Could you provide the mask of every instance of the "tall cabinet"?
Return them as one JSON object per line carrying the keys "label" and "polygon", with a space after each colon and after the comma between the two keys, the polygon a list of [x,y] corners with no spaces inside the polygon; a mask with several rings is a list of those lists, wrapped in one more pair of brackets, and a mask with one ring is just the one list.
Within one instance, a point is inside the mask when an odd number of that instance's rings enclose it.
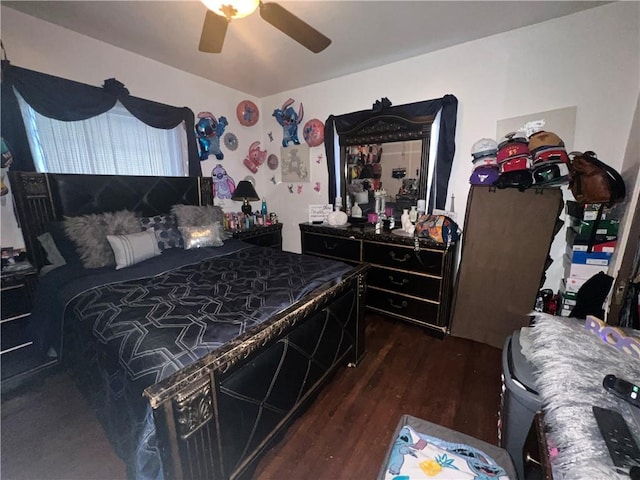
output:
{"label": "tall cabinet", "polygon": [[496,189],[492,187],[472,186],[468,197],[462,238],[461,257],[456,288],[451,331],[452,335],[471,339],[500,348],[504,345],[505,339],[516,330],[529,324],[528,314],[533,310],[537,293],[541,287],[548,262],[551,244],[562,223],[559,217],[563,207],[562,191],[558,188],[531,188],[522,192],[516,189]]}

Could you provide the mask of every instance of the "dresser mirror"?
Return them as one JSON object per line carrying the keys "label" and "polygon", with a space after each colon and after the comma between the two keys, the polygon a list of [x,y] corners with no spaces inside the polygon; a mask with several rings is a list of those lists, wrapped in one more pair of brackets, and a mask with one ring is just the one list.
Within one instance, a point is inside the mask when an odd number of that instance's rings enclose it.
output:
{"label": "dresser mirror", "polygon": [[[429,213],[434,208],[444,208],[447,195],[448,182],[455,151],[455,133],[458,101],[454,95],[446,95],[440,98],[395,106],[386,98],[376,101],[370,109],[336,116],[330,114],[325,123],[325,146],[328,174],[328,202],[332,203],[337,199],[346,207],[348,194],[352,204],[357,200],[366,218],[367,211],[374,211],[373,191],[380,187],[387,192],[387,206],[393,206],[396,219],[402,213],[402,209],[415,205],[419,199],[426,199]],[[369,200],[365,203],[355,199],[359,192],[359,200]]]}
{"label": "dresser mirror", "polygon": [[341,183],[340,189],[343,206],[358,204],[362,211],[363,216],[375,211],[374,191],[381,190],[386,191],[386,206],[393,208],[394,216],[399,217],[403,209],[416,205],[418,199],[425,199],[427,191],[431,126],[433,122],[433,116],[411,119],[390,115],[377,115],[364,121],[352,129],[339,135]]}

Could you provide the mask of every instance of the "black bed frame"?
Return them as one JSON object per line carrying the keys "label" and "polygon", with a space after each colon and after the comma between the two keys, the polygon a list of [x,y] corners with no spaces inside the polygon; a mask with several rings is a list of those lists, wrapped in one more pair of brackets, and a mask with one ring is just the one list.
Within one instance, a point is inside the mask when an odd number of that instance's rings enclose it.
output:
{"label": "black bed frame", "polygon": [[[250,477],[262,455],[309,404],[336,371],[347,365],[357,365],[364,355],[364,304],[367,264],[353,268],[340,282],[326,284],[269,320],[164,380],[145,389],[145,396],[153,410],[165,478],[233,479]],[[173,204],[213,205],[211,179],[202,177],[162,177],[50,174],[9,172],[10,180],[19,222],[31,262],[39,268],[46,261],[36,237],[46,231],[49,223],[69,216],[127,209],[149,216],[168,212]]]}

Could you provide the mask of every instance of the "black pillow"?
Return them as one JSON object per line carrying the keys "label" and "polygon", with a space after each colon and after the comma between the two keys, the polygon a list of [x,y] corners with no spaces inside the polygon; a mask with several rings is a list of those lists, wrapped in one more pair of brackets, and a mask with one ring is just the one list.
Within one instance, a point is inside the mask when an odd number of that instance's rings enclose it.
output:
{"label": "black pillow", "polygon": [[80,257],[72,240],[66,235],[64,227],[64,222],[52,222],[48,224],[48,228],[60,253],[68,264],[77,263],[81,263]]}

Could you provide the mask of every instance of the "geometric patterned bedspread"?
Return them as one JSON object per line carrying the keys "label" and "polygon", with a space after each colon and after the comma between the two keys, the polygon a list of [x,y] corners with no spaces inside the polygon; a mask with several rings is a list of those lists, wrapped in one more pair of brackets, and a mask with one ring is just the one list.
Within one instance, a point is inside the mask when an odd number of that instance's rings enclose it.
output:
{"label": "geometric patterned bedspread", "polygon": [[142,395],[144,389],[201,358],[229,340],[243,333],[332,279],[338,278],[351,269],[348,265],[316,257],[288,253],[269,248],[255,247],[204,260],[198,264],[184,266],[155,276],[94,287],[76,296],[67,306],[64,317],[64,340],[62,355],[65,365],[72,369],[82,389],[96,412],[117,452],[126,461],[129,477],[141,479],[162,478],[162,474],[151,411]]}

